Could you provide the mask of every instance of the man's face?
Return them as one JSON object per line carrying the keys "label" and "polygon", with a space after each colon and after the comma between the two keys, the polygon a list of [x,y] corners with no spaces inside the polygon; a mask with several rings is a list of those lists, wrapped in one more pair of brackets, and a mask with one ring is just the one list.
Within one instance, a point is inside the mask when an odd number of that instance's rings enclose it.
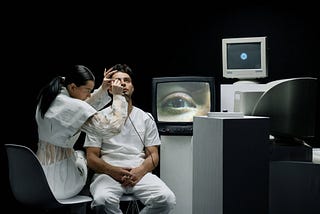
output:
{"label": "man's face", "polygon": [[134,90],[134,86],[133,86],[131,77],[126,73],[120,72],[115,72],[117,73],[113,74],[112,79],[118,79],[121,83],[122,88],[123,86],[123,92],[124,96],[131,98],[132,95]]}

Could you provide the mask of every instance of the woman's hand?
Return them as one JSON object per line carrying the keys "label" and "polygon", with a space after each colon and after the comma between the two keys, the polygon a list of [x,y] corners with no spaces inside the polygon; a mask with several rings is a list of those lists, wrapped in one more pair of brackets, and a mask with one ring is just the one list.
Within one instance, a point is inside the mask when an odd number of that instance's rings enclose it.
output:
{"label": "woman's hand", "polygon": [[117,72],[117,70],[111,70],[114,68],[113,67],[109,68],[107,71],[105,67],[104,74],[104,78],[102,84],[102,89],[107,90],[112,86],[112,80],[111,78],[113,74]]}
{"label": "woman's hand", "polygon": [[117,79],[116,79],[112,81],[111,84],[111,88],[110,92],[114,95],[123,95],[123,87],[121,85],[121,81]]}

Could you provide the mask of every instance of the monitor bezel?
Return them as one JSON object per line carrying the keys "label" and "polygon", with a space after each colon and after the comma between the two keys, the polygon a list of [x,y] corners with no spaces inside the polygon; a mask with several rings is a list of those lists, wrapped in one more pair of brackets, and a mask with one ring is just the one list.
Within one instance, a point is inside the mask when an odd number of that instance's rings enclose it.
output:
{"label": "monitor bezel", "polygon": [[[263,36],[264,37],[253,37],[231,38],[226,38],[222,39],[222,63],[223,77],[226,78],[237,79],[241,80],[252,79],[257,79],[264,78],[268,77],[267,53],[267,37]],[[259,43],[260,45],[260,57],[261,67],[259,68],[254,68],[250,69],[246,68],[240,68],[234,69],[228,68],[227,63],[228,65],[228,45],[233,44],[253,44],[255,43]]]}
{"label": "monitor bezel", "polygon": [[210,111],[214,111],[216,103],[215,98],[215,78],[211,76],[178,76],[170,77],[156,77],[152,78],[152,114],[157,125],[159,133],[162,135],[193,135],[193,121],[189,122],[175,121],[159,121],[157,113],[157,87],[159,83],[180,82],[208,82],[210,90]]}

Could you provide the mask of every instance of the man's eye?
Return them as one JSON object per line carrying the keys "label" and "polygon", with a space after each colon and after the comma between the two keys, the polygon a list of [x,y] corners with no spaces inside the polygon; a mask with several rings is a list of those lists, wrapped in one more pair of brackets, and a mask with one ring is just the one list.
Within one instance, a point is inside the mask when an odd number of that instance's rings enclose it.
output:
{"label": "man's eye", "polygon": [[169,114],[179,114],[187,112],[191,110],[193,110],[197,107],[194,101],[191,96],[186,93],[182,92],[175,92],[165,97],[160,103],[160,107],[162,112],[165,112]]}

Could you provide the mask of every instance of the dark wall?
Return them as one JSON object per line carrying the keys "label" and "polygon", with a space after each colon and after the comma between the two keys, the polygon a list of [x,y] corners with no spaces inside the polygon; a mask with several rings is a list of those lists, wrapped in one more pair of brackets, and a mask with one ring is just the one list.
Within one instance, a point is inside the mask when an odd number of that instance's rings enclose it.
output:
{"label": "dark wall", "polygon": [[[67,64],[84,64],[93,70],[97,77],[97,84],[100,84],[103,70],[117,63],[127,63],[134,69],[137,79],[135,83],[136,92],[135,97],[136,104],[147,111],[151,111],[151,103],[150,90],[152,77],[161,76],[194,75],[214,76],[217,81],[217,91],[220,83],[230,83],[235,81],[222,78],[221,39],[229,37],[267,36],[269,63],[269,77],[261,81],[267,82],[278,79],[302,76],[319,76],[316,50],[315,46],[318,39],[315,32],[316,15],[313,10],[301,6],[284,8],[263,5],[257,6],[231,6],[210,7],[195,5],[187,5],[176,8],[165,6],[152,7],[148,10],[119,7],[111,7],[110,11],[102,9],[93,12],[89,6],[84,10],[53,8],[41,11],[26,18],[18,20],[15,26],[16,38],[9,44],[11,56],[10,73],[13,84],[18,83],[19,89],[28,89],[27,93],[30,102],[25,110],[26,114],[32,117],[35,105],[34,101],[39,89],[53,77],[59,74],[63,66]],[[217,109],[219,105],[219,93],[217,93]]]}
{"label": "dark wall", "polygon": [[[97,84],[101,83],[103,70],[117,63],[125,63],[131,66],[136,74],[135,89],[135,104],[147,111],[151,111],[151,78],[158,76],[199,75],[216,77],[217,95],[216,109],[220,111],[220,84],[235,81],[222,78],[221,47],[221,38],[231,37],[267,36],[269,63],[269,77],[261,81],[266,82],[278,79],[305,76],[319,77],[319,55],[316,48],[319,39],[316,35],[316,26],[317,14],[312,7],[293,6],[281,8],[268,5],[250,6],[246,5],[236,6],[227,5],[216,7],[208,6],[200,5],[183,5],[174,8],[170,5],[162,6],[141,5],[144,9],[133,8],[129,5],[95,7],[83,5],[70,8],[54,5],[36,11],[32,10],[15,10],[15,14],[20,14],[19,18],[12,20],[10,24],[5,24],[6,51],[5,62],[8,67],[6,74],[11,85],[10,89],[19,91],[14,93],[6,91],[9,95],[5,96],[7,120],[5,131],[18,132],[9,142],[27,145],[35,149],[37,138],[36,128],[34,119],[35,99],[40,88],[55,76],[60,74],[62,67],[69,64],[83,64],[92,69],[97,78]],[[5,155],[1,154],[1,162],[5,164]]]}

